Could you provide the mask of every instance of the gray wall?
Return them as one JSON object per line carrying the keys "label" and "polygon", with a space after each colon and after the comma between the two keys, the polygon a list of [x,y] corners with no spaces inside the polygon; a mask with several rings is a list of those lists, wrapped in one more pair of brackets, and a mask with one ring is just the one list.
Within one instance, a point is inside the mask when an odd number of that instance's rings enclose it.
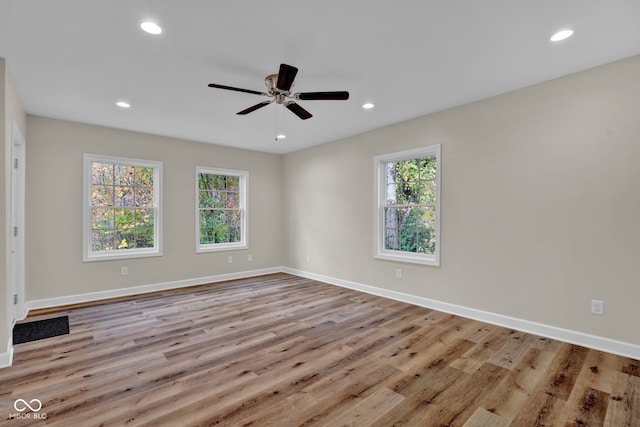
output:
{"label": "gray wall", "polygon": [[[640,345],[638,304],[640,292],[637,267],[640,256],[640,166],[640,55],[594,69],[285,156],[285,222],[288,235],[288,265],[295,269],[359,283]],[[433,144],[442,144],[441,267],[430,267],[373,259],[373,156]],[[606,315],[602,317],[590,314],[591,299],[605,300]],[[403,279],[394,278],[397,267],[404,271]],[[384,105],[376,114],[384,114]]]}
{"label": "gray wall", "polygon": [[[282,237],[282,195],[281,156],[242,150],[38,117],[29,116],[27,150],[26,263],[27,301],[59,297],[205,277],[283,265],[286,245]],[[85,152],[163,161],[164,256],[159,257],[89,262],[82,263],[82,178],[83,156]],[[214,253],[195,253],[195,165],[249,170],[249,250]],[[121,276],[121,266],[128,266],[128,276]],[[229,255],[234,257],[232,265],[226,261]],[[246,259],[249,253],[254,259],[250,262]]]}

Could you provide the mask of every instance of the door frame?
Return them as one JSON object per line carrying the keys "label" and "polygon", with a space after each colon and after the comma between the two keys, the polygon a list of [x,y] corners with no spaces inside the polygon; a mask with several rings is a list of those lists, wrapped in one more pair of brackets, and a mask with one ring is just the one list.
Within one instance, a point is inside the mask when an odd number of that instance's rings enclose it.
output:
{"label": "door frame", "polygon": [[[13,326],[16,320],[21,320],[26,317],[25,304],[25,197],[26,179],[25,172],[26,142],[15,121],[12,121],[11,144],[11,190],[10,225],[10,279],[8,307],[9,324]],[[14,302],[14,295],[18,296]]]}

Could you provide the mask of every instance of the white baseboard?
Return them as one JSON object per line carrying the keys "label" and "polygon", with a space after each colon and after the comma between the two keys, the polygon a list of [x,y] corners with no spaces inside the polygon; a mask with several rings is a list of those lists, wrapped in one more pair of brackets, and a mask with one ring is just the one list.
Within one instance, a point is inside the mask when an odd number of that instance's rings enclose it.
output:
{"label": "white baseboard", "polygon": [[[26,318],[30,310],[65,306],[66,305],[97,301],[113,298],[143,294],[147,293],[220,282],[230,280],[248,278],[263,275],[284,272],[282,267],[269,268],[233,273],[168,282],[125,288],[66,296],[28,301],[24,306],[19,320]],[[6,352],[0,354],[0,368],[9,367],[12,365],[14,348],[11,339],[8,343]]]}
{"label": "white baseboard", "polygon": [[25,304],[21,304],[17,309],[16,314],[16,321],[20,321],[25,320],[28,314],[28,309],[27,309]]}
{"label": "white baseboard", "polygon": [[633,344],[561,328],[475,309],[403,293],[326,276],[285,267],[282,271],[291,274],[387,298],[464,317],[537,335],[630,358],[640,360],[640,346]]}
{"label": "white baseboard", "polygon": [[219,282],[230,280],[248,278],[267,274],[278,273],[284,270],[280,267],[273,267],[264,269],[254,270],[203,277],[153,284],[103,291],[51,298],[35,300],[26,302],[26,312],[37,309],[56,307],[73,304],[77,304],[102,300],[148,293]]}
{"label": "white baseboard", "polygon": [[12,340],[10,339],[7,345],[7,351],[2,353],[0,353],[0,368],[10,367],[12,365],[14,349],[13,350]]}
{"label": "white baseboard", "polygon": [[[475,309],[358,283],[286,267],[274,267],[269,268],[168,282],[104,291],[29,301],[25,305],[25,316],[30,310],[68,305],[167,290],[258,276],[282,272],[395,300],[456,315],[553,339],[640,360],[640,346],[593,335]],[[0,354],[0,368],[11,366],[13,355],[13,347],[10,340],[6,352]]]}

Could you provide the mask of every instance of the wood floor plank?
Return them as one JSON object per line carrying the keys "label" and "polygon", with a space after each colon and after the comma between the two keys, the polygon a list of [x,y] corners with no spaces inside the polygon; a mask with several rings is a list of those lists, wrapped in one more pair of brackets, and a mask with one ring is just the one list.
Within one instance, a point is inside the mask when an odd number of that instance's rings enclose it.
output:
{"label": "wood floor plank", "polygon": [[370,426],[385,413],[404,400],[404,397],[384,387],[372,389],[372,393],[364,397],[360,401],[354,400],[350,402],[345,402],[343,409],[334,406],[333,409],[329,415],[321,419],[320,425],[347,426]]}
{"label": "wood floor plank", "polygon": [[[291,275],[276,274],[33,312],[27,321],[68,314],[71,334],[15,345],[14,366],[0,370],[0,427],[36,425],[59,426],[294,426],[454,426],[477,427],[581,425],[640,426],[640,362],[544,338]],[[15,400],[41,399],[46,420],[16,419]]]}
{"label": "wood floor plank", "polygon": [[507,330],[501,328],[495,330],[487,336],[485,340],[477,344],[460,358],[452,362],[452,367],[471,374],[481,367],[507,345],[512,337],[515,331]]}
{"label": "wood floor plank", "polygon": [[501,417],[493,413],[482,408],[478,408],[473,414],[465,423],[462,427],[508,427],[511,421],[507,419]]}
{"label": "wood floor plank", "polygon": [[511,421],[516,418],[523,408],[530,395],[535,389],[544,373],[553,360],[554,354],[540,350],[536,348],[529,348],[528,352],[509,373],[500,385],[493,393],[486,394],[480,403],[480,407],[505,419]]}
{"label": "wood floor plank", "polygon": [[607,353],[595,350],[590,350],[583,366],[583,371],[579,377],[585,386],[611,394],[613,389],[613,384],[615,377],[608,373],[617,371],[623,362],[620,357]]}
{"label": "wood floor plank", "polygon": [[575,387],[569,400],[568,400],[561,418],[566,426],[603,426],[609,403],[611,399],[609,394],[592,388]]}
{"label": "wood floor plank", "polygon": [[613,376],[611,398],[609,403],[604,425],[608,427],[631,427],[640,425],[640,378],[634,375],[617,372]]}
{"label": "wood floor plank", "polygon": [[434,405],[426,406],[421,414],[417,412],[414,416],[430,422],[435,425],[462,426],[475,411],[484,397],[483,393],[493,393],[495,389],[508,374],[508,370],[490,363],[486,363],[479,369],[471,375],[464,375],[457,381],[433,399]]}

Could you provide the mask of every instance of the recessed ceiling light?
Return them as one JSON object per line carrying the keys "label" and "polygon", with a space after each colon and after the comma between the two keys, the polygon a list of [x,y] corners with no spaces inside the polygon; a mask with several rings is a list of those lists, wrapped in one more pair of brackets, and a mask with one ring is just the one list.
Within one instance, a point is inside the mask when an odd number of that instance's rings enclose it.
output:
{"label": "recessed ceiling light", "polygon": [[276,137],[276,140],[285,139],[286,139],[286,135],[282,134],[278,134]]}
{"label": "recessed ceiling light", "polygon": [[568,38],[573,35],[573,30],[572,30],[567,29],[556,32],[549,40],[555,42],[564,40]]}
{"label": "recessed ceiling light", "polygon": [[371,109],[375,107],[375,105],[373,103],[369,102],[365,103],[362,106],[363,109]]}
{"label": "recessed ceiling light", "polygon": [[121,108],[125,109],[130,108],[130,104],[125,101],[120,101],[116,102],[116,105]]}
{"label": "recessed ceiling light", "polygon": [[140,24],[140,27],[146,32],[150,34],[157,35],[161,34],[162,32],[162,28],[157,24],[151,21],[145,21]]}

